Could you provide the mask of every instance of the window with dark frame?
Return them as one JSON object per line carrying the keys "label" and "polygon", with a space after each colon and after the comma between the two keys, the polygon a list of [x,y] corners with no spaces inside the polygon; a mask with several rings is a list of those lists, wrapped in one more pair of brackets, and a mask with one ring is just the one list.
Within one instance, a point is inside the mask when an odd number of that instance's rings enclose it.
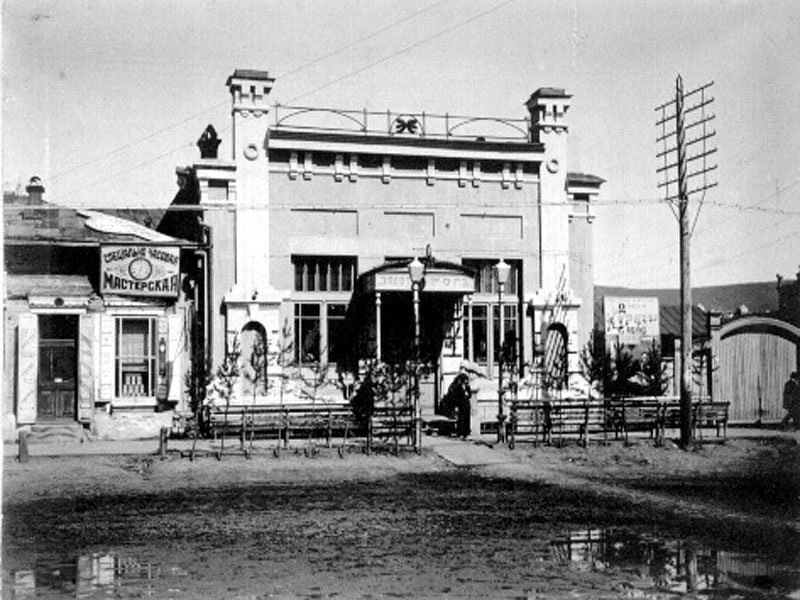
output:
{"label": "window with dark frame", "polygon": [[321,305],[317,303],[296,303],[294,307],[294,356],[296,364],[310,364],[319,362],[320,356],[320,327]]}
{"label": "window with dark frame", "polygon": [[[505,354],[504,359],[513,362],[517,356],[517,341],[518,329],[517,306],[503,304],[503,322]],[[494,325],[493,329],[494,351],[494,360],[499,363],[500,355],[500,334],[499,311],[497,305],[493,305],[493,315]]]}
{"label": "window with dark frame", "polygon": [[344,358],[342,356],[344,349],[343,339],[345,331],[345,321],[347,306],[346,304],[338,304],[330,303],[326,305],[327,331],[327,358],[330,363],[338,363]]}
{"label": "window with dark frame", "polygon": [[[464,353],[465,357],[471,356],[469,350],[471,345],[472,351],[472,360],[478,363],[486,363],[488,358],[488,305],[484,304],[474,304],[465,310],[464,315]],[[469,323],[470,317],[472,321],[472,327],[470,328]]]}

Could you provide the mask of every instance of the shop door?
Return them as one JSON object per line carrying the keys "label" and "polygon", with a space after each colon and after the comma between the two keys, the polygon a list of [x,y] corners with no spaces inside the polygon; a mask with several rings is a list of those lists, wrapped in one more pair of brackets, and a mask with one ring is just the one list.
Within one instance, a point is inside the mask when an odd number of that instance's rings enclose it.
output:
{"label": "shop door", "polygon": [[37,414],[37,420],[76,419],[77,368],[77,317],[69,316],[49,316],[40,316],[39,366]]}

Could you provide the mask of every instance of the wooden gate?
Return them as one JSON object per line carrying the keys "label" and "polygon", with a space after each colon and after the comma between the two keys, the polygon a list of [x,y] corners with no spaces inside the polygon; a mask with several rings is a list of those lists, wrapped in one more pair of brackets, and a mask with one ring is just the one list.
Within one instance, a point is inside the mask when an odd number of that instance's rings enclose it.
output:
{"label": "wooden gate", "polygon": [[730,402],[730,420],[740,422],[779,421],[785,413],[782,407],[782,392],[784,384],[792,371],[798,370],[798,350],[800,346],[800,329],[782,321],[767,317],[751,316],[734,320],[721,327],[719,331],[718,370],[714,395],[715,400]]}

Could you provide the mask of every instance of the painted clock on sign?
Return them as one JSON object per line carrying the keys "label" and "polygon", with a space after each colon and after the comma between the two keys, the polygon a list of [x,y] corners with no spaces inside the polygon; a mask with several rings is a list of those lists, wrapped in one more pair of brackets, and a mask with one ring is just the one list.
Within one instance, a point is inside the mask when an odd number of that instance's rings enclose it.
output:
{"label": "painted clock on sign", "polygon": [[149,260],[140,257],[130,262],[128,269],[129,273],[134,280],[141,281],[146,279],[152,274],[152,265]]}

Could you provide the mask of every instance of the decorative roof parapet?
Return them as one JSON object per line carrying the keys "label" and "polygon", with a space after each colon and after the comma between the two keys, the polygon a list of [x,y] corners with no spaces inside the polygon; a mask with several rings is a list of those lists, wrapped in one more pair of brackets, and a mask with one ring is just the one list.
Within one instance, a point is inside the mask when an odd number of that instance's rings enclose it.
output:
{"label": "decorative roof parapet", "polygon": [[275,118],[273,130],[320,132],[395,138],[401,139],[414,138],[460,141],[518,143],[529,143],[530,121],[526,118],[509,118],[486,116],[469,116],[446,113],[442,114],[419,112],[397,112],[389,110],[383,112],[300,106],[291,106],[276,104],[273,108]]}

